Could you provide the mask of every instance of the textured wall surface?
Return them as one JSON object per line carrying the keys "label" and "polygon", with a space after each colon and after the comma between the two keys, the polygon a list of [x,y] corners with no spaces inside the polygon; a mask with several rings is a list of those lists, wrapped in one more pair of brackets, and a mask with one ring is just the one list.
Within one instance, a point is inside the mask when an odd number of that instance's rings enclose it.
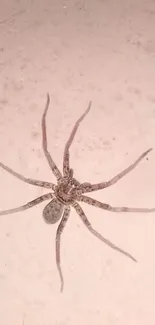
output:
{"label": "textured wall surface", "polygon": [[[155,147],[155,1],[91,0],[87,1],[77,0],[20,0],[1,0],[0,19],[0,161],[27,177],[56,182],[44,157],[41,145],[41,117],[46,101],[46,92],[50,93],[51,101],[47,120],[48,148],[57,165],[61,168],[64,146],[75,121],[85,110],[90,100],[92,100],[92,109],[81,125],[71,148],[71,163],[77,179],[93,183],[108,180],[130,164],[144,151],[151,147]],[[62,266],[65,280],[64,293],[60,294],[60,282],[55,261],[55,236],[57,225],[46,225],[42,218],[42,211],[46,202],[36,207],[16,214],[0,216],[0,324],[6,325],[132,325],[154,324],[155,320],[154,302],[155,298],[155,213],[151,214],[116,214],[81,204],[93,227],[114,243],[130,253],[138,260],[137,264],[111,249],[92,236],[84,226],[73,209],[70,218],[62,236],[61,247]],[[155,151],[152,151],[139,165],[135,170],[115,185],[105,190],[91,193],[92,197],[115,206],[155,207]],[[0,210],[17,207],[47,192],[42,189],[24,183],[0,169]]]}

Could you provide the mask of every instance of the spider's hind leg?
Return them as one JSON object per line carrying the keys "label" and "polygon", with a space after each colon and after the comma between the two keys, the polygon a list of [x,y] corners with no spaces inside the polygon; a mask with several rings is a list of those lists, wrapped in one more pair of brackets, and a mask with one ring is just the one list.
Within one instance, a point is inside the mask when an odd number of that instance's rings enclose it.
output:
{"label": "spider's hind leg", "polygon": [[43,195],[19,207],[7,210],[0,211],[0,216],[2,215],[6,215],[15,213],[19,212],[24,211],[43,202],[43,201],[48,200],[53,198],[53,195],[50,193]]}
{"label": "spider's hind leg", "polygon": [[129,258],[135,262],[137,262],[137,260],[130,254],[117,246],[110,241],[106,238],[104,237],[91,226],[91,224],[87,218],[83,210],[80,205],[76,202],[75,201],[72,205],[75,209],[80,218],[89,231],[91,233],[97,238],[103,242],[114,250],[118,251],[119,252]]}

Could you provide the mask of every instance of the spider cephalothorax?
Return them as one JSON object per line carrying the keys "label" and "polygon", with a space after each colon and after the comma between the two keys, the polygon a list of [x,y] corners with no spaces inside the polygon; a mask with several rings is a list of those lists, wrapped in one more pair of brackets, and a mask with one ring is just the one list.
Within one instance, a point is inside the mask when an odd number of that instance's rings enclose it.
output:
{"label": "spider cephalothorax", "polygon": [[68,140],[65,146],[63,162],[63,175],[59,170],[48,151],[47,147],[46,124],[46,116],[50,101],[49,95],[47,93],[47,101],[42,118],[42,148],[48,163],[53,173],[57,180],[57,185],[49,182],[36,180],[28,178],[12,170],[12,169],[0,162],[0,166],[5,170],[22,181],[32,185],[43,187],[53,192],[45,194],[22,206],[4,211],[0,211],[0,215],[5,215],[22,211],[30,208],[46,200],[50,200],[43,210],[43,217],[46,223],[53,224],[61,220],[57,229],[56,236],[56,262],[61,282],[61,292],[63,289],[64,283],[60,260],[60,239],[63,230],[69,217],[70,211],[70,207],[74,208],[88,230],[95,236],[113,249],[118,251],[136,262],[136,259],[131,255],[115,245],[103,236],[92,227],[83,210],[78,202],[83,202],[102,209],[113,212],[145,212],[143,213],[155,212],[155,208],[150,209],[148,208],[113,207],[108,204],[100,202],[83,194],[106,188],[116,183],[123,177],[137,166],[138,164],[152,149],[145,151],[134,163],[107,182],[102,182],[97,184],[83,183],[80,184],[73,176],[73,171],[70,167],[69,154],[69,150],[77,130],[81,122],[88,113],[91,106],[91,101],[88,107],[84,114],[76,121]]}

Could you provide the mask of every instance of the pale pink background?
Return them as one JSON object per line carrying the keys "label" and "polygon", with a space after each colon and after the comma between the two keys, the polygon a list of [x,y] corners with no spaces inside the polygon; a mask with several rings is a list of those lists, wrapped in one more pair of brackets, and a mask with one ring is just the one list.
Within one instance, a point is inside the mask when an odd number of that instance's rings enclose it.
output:
{"label": "pale pink background", "polygon": [[[49,150],[57,163],[61,168],[64,144],[75,121],[86,108],[90,99],[93,103],[91,111],[81,126],[71,149],[71,161],[77,178],[81,181],[96,182],[109,179],[131,163],[144,151],[150,147],[155,147],[155,2],[140,0],[93,1],[71,0],[67,1],[41,0],[18,1],[0,0],[0,160],[14,169],[28,177],[55,181],[41,150],[41,133],[40,122],[48,91],[51,97],[50,110],[48,116],[48,128]],[[43,223],[42,214],[43,204],[24,212],[0,217],[0,324],[5,325],[108,325],[132,325],[155,324],[155,214],[113,214],[83,204],[85,212],[95,228],[117,245],[133,254],[138,260],[137,265],[92,237],[73,210],[62,237],[61,255],[65,282],[64,294],[60,294],[60,283],[55,262],[55,235],[57,225],[49,226]],[[94,193],[93,197],[113,205],[122,205],[148,207],[155,207],[155,150],[129,175],[117,184],[107,190]],[[0,169],[0,209],[9,209],[23,204],[45,193],[42,189],[25,184]]]}

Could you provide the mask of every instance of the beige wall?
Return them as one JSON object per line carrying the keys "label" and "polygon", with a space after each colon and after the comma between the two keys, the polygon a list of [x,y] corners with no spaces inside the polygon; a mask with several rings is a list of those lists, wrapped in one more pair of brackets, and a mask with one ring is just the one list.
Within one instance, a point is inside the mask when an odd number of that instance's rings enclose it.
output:
{"label": "beige wall", "polygon": [[[49,150],[59,167],[62,168],[62,159],[64,146],[74,123],[87,107],[89,100],[93,100],[91,110],[79,129],[71,149],[71,162],[78,180],[95,183],[108,180],[130,164],[144,151],[151,147],[155,147],[155,2],[141,0],[91,1],[56,1],[52,0],[16,1],[1,0],[0,9],[0,161],[27,177],[56,182],[44,157],[41,146],[41,130],[40,123],[46,100],[46,93],[50,92],[51,102],[47,120]],[[0,324],[5,325],[137,325],[155,324],[155,302],[155,214],[114,214],[82,204],[85,212],[93,226],[112,242],[131,253],[138,261],[137,265],[117,252],[113,251],[91,235],[73,210],[62,237],[61,248],[62,265],[65,282],[64,293],[60,294],[60,282],[55,261],[55,236],[57,225],[46,226],[41,216],[44,203],[27,211],[0,217]],[[92,197],[115,206],[155,207],[155,154],[153,150],[136,169],[117,184],[103,191],[91,193]],[[0,168],[0,210],[16,207],[46,193],[44,190],[21,182]]]}

